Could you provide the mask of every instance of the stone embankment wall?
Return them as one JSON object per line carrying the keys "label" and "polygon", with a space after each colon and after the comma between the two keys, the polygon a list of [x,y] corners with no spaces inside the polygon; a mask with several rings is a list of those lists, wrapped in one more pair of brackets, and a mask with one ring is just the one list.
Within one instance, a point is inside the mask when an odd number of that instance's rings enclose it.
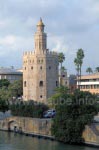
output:
{"label": "stone embankment wall", "polygon": [[49,119],[41,119],[33,118],[17,117],[10,117],[8,118],[7,118],[3,120],[0,121],[0,130],[6,130],[15,131],[19,131],[19,132],[21,131],[25,133],[34,134],[39,134],[47,136],[51,136],[51,129],[50,131],[51,125],[51,120]]}
{"label": "stone embankment wall", "polygon": [[92,145],[99,146],[99,123],[94,123],[89,126],[86,126],[84,132],[83,133],[83,137],[85,141],[85,143]]}
{"label": "stone embankment wall", "polygon": [[[8,130],[18,132],[18,131],[21,132],[29,134],[39,135],[44,136],[50,138],[54,138],[51,135],[51,126],[52,122],[51,119],[41,119],[33,118],[17,117],[8,117],[10,118],[6,118],[2,120],[0,120],[0,130]],[[94,123],[89,126],[86,126],[82,136],[83,136],[83,137],[85,141],[85,143],[96,146],[99,146],[99,123]]]}

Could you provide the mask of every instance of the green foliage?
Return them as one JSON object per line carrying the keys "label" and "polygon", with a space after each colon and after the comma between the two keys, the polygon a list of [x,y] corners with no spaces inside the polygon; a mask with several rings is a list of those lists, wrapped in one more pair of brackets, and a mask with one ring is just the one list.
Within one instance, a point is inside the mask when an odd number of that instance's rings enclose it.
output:
{"label": "green foliage", "polygon": [[1,79],[0,82],[0,88],[4,87],[8,87],[10,84],[10,82],[6,79]]}
{"label": "green foliage", "polygon": [[61,64],[61,68],[62,68],[62,64],[65,59],[65,57],[63,53],[61,53],[63,52],[59,53],[58,58],[59,63]]}
{"label": "green foliage", "polygon": [[8,100],[9,102],[13,97],[17,97],[16,98],[23,95],[23,85],[22,80],[14,81],[16,82],[11,83],[7,80],[5,79],[1,79],[0,82],[0,107],[2,108],[0,108],[2,111],[6,111],[4,110],[8,109],[8,105],[6,105]]}
{"label": "green foliage", "polygon": [[62,103],[63,103],[64,99],[66,100],[70,95],[69,94],[69,89],[66,87],[61,85],[61,86],[56,88],[55,93],[50,99],[49,97],[49,101],[48,99],[50,107],[54,107],[54,109],[56,105]]}
{"label": "green foliage", "polygon": [[[74,59],[74,63],[76,67],[78,78],[78,88],[80,88],[79,83],[79,81],[81,81],[81,74],[83,61],[84,56],[84,52],[83,49],[78,49],[77,53],[76,54],[76,58]],[[80,79],[79,78],[80,76]]]}
{"label": "green foliage", "polygon": [[9,105],[8,105],[7,101],[5,101],[0,99],[0,111],[3,112],[7,111],[9,109]]}
{"label": "green foliage", "polygon": [[18,80],[14,82],[15,83],[10,84],[8,88],[8,92],[10,97],[17,97],[15,98],[22,96],[23,94],[23,84],[22,80]]}
{"label": "green foliage", "polygon": [[66,71],[66,68],[63,66],[62,65],[61,71]]}
{"label": "green foliage", "polygon": [[47,106],[44,104],[40,103],[36,103],[33,101],[28,101],[30,102],[25,102],[15,103],[17,104],[13,103],[14,104],[10,105],[10,109],[12,113],[12,115],[17,116],[28,117],[41,118],[43,115],[44,111],[48,110],[48,106]]}
{"label": "green foliage", "polygon": [[6,80],[0,80],[1,84],[0,85],[2,85],[0,89],[0,99],[4,100],[8,100],[13,98],[11,97],[17,97],[15,98],[22,96],[23,94],[23,85],[22,80],[18,80],[12,83],[8,83],[10,82]]}
{"label": "green foliage", "polygon": [[[58,88],[57,95],[58,93],[59,90],[59,98],[60,100],[60,94],[65,101],[62,102],[64,103],[57,103],[57,105],[55,105],[56,113],[57,111],[56,116],[53,120],[53,124],[51,129],[52,133],[52,135],[54,135],[56,139],[65,143],[79,143],[83,142],[82,133],[85,127],[85,125],[87,125],[91,123],[93,119],[94,115],[96,115],[99,110],[97,109],[95,100],[96,98],[96,96],[91,94],[92,93],[86,92],[82,92],[78,90],[75,91],[74,94],[70,94],[69,95],[68,90],[63,92],[61,87],[60,92],[59,89]],[[57,98],[58,100],[58,95]]]}
{"label": "green foliage", "polygon": [[96,67],[95,71],[98,72],[99,72],[99,67]]}
{"label": "green foliage", "polygon": [[91,67],[88,67],[86,70],[86,72],[90,74],[91,73],[93,73],[93,71]]}

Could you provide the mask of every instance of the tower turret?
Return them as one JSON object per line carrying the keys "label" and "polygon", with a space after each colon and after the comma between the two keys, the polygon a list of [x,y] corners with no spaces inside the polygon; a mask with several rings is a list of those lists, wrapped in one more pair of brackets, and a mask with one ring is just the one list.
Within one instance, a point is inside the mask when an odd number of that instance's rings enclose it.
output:
{"label": "tower turret", "polygon": [[44,26],[45,26],[41,18],[40,19],[40,20],[37,25],[37,32],[35,34],[35,51],[38,55],[41,51],[45,51],[46,49],[47,41],[46,38],[47,40],[46,36],[47,37],[45,32],[44,34]]}

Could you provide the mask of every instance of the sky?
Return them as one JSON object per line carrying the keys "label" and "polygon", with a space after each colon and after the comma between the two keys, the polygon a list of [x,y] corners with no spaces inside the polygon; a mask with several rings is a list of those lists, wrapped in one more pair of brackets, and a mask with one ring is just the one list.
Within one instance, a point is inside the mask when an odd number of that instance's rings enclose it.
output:
{"label": "sky", "polygon": [[15,66],[15,68],[22,68],[22,57],[24,51],[30,51],[34,50],[34,35],[36,31],[36,26],[41,16],[45,26],[45,31],[47,34],[47,45],[48,49],[64,53],[66,58],[64,64],[69,74],[75,74],[76,72],[74,62],[74,58],[76,57],[76,53],[79,48],[83,48],[85,55],[84,61],[82,69],[84,75],[87,67],[91,66],[94,71],[99,64],[99,0],[0,0],[0,66],[6,67]]}

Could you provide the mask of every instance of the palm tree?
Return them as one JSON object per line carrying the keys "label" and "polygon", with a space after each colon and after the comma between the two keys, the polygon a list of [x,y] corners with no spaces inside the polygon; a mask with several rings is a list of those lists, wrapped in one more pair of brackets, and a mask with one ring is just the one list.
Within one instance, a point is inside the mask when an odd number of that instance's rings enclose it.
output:
{"label": "palm tree", "polygon": [[[84,56],[84,52],[83,49],[78,49],[76,56],[76,59],[75,57],[74,61],[76,68],[78,76],[78,88],[80,88],[79,85],[79,81],[81,81],[81,72],[83,61]],[[79,77],[80,77],[80,78],[79,79]]]}
{"label": "palm tree", "polygon": [[99,67],[96,67],[95,71],[98,72],[99,72]]}
{"label": "palm tree", "polygon": [[65,71],[66,69],[63,65],[61,69],[63,71]]}
{"label": "palm tree", "polygon": [[60,63],[62,69],[62,63],[64,62],[65,58],[64,54],[61,52],[60,54],[59,52],[58,59],[59,63]]}
{"label": "palm tree", "polygon": [[90,74],[91,73],[93,73],[93,71],[91,67],[88,67],[86,70],[86,72]]}
{"label": "palm tree", "polygon": [[58,54],[58,61],[60,64],[61,65],[60,70],[60,86],[62,83],[62,64],[65,59],[65,57],[63,53],[62,52]]}

